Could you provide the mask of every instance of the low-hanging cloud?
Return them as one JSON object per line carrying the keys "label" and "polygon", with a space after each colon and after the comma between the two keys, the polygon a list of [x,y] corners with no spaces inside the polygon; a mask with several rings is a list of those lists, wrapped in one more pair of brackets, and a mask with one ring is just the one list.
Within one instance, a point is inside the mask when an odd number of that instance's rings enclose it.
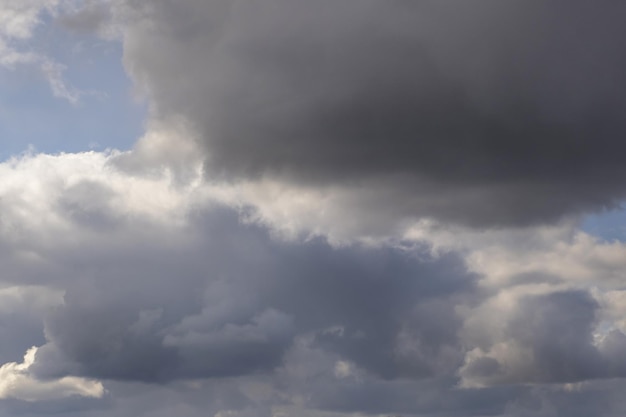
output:
{"label": "low-hanging cloud", "polygon": [[128,1],[125,17],[132,16],[125,40],[125,64],[138,85],[149,95],[156,118],[182,115],[192,124],[206,150],[208,179],[240,180],[269,176],[300,185],[335,186],[378,192],[366,204],[394,199],[399,215],[433,217],[473,225],[520,225],[549,222],[566,215],[613,207],[625,196],[622,136],[626,130],[621,114],[625,109],[622,46],[624,28],[620,18],[626,7],[617,2],[603,2],[602,7],[591,7],[583,1],[532,2],[373,1],[314,2],[274,0],[247,2],[184,0],[173,5],[164,1]]}

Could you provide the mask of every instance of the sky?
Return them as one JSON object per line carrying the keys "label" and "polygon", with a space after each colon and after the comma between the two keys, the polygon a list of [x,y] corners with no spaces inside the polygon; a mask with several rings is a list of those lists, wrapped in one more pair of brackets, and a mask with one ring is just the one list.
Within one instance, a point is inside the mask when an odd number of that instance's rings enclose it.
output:
{"label": "sky", "polygon": [[620,2],[497,0],[386,0],[0,0],[0,416],[149,417],[623,417],[626,412],[626,181],[626,91],[623,18],[626,6]]}

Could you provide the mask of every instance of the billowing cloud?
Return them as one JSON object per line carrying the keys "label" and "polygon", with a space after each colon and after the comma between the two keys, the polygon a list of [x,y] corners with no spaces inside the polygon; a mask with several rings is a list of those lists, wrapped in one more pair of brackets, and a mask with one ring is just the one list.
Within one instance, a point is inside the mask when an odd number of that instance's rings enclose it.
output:
{"label": "billowing cloud", "polygon": [[23,21],[15,20],[20,2],[0,6],[0,18],[9,23],[0,35],[15,45],[34,37],[44,9],[53,15],[51,23],[83,35],[88,32],[123,42],[125,67],[151,105],[146,133],[131,150],[48,155],[29,152],[0,163],[0,361],[0,416],[80,413],[85,416],[341,417],[362,415],[485,417],[623,416],[626,336],[625,243],[605,241],[581,231],[577,214],[617,204],[624,195],[621,157],[623,64],[618,52],[623,6],[614,2],[593,10],[578,1],[546,4],[537,2],[361,1],[306,3],[300,0],[214,1],[113,0],[76,2],[24,2]]}
{"label": "billowing cloud", "polygon": [[104,388],[100,382],[74,377],[65,377],[57,380],[43,381],[38,380],[30,374],[30,367],[34,364],[37,348],[32,348],[27,351],[23,363],[6,363],[0,367],[0,399],[15,399],[30,402],[51,400],[75,396],[84,397],[101,398],[105,393]]}
{"label": "billowing cloud", "polygon": [[[365,202],[401,216],[427,216],[473,225],[519,225],[548,222],[569,214],[612,207],[624,196],[622,136],[626,128],[620,115],[624,110],[624,61],[621,56],[624,6],[613,1],[591,10],[585,2],[452,2],[448,1],[404,2],[352,1],[340,3],[273,0],[254,2],[184,0],[173,5],[166,1],[128,2],[125,16],[134,16],[125,36],[125,63],[131,75],[151,99],[154,112],[160,119],[181,114],[193,126],[206,150],[208,179],[256,179],[264,175],[290,183],[321,187],[338,186],[366,193]],[[393,200],[395,209],[381,202]]]}
{"label": "billowing cloud", "polygon": [[[16,164],[50,170],[45,192],[35,186],[15,200],[13,221],[29,224],[31,215],[41,219],[38,242],[24,242],[44,265],[61,265],[58,277],[39,270],[32,271],[32,281],[54,282],[66,289],[65,303],[46,315],[45,334],[50,343],[40,349],[35,369],[44,377],[57,377],[66,373],[105,378],[154,381],[196,377],[231,376],[270,371],[281,363],[282,356],[297,335],[315,332],[317,343],[386,378],[401,375],[433,375],[446,371],[451,363],[463,361],[455,332],[461,323],[451,306],[474,299],[474,275],[466,273],[461,260],[452,255],[422,263],[421,256],[431,259],[425,249],[381,248],[353,244],[343,248],[330,246],[323,238],[289,242],[274,238],[265,227],[240,221],[240,214],[210,198],[205,185],[195,182],[182,188],[165,171],[158,177],[132,177],[114,167],[120,155],[89,154],[53,157],[28,157]],[[54,207],[52,212],[22,216],[23,209],[43,207],[30,199],[46,202],[44,207]],[[421,317],[437,314],[442,328]],[[80,166],[87,171],[76,177]]]}
{"label": "billowing cloud", "polygon": [[[452,307],[476,299],[474,275],[466,272],[461,259],[453,255],[432,258],[424,248],[386,248],[356,244],[335,248],[323,239],[284,241],[273,236],[266,227],[243,221],[239,213],[213,199],[206,185],[195,180],[183,185],[169,170],[131,175],[117,166],[123,154],[28,155],[3,164],[4,241],[14,252],[5,252],[6,281],[46,285],[65,290],[64,300],[45,314],[45,335],[48,343],[39,349],[33,371],[39,378],[58,378],[71,375],[118,380],[157,382],[182,379],[237,376],[273,372],[296,337],[311,336],[317,346],[382,377],[426,377],[444,374],[463,359],[456,333],[462,322]],[[437,315],[440,326],[424,318]]]}
{"label": "billowing cloud", "polygon": [[[159,169],[158,157],[138,171],[136,163],[144,150],[58,155],[25,155],[1,164],[2,234],[4,280],[17,288],[6,291],[7,309],[16,312],[21,304],[41,305],[39,347],[28,366],[29,378],[36,381],[101,380],[114,398],[139,383],[137,402],[158,384],[167,396],[187,391],[223,402],[214,412],[260,415],[260,410],[288,413],[392,413],[408,415],[446,411],[451,415],[504,415],[536,400],[527,385],[554,384],[541,393],[549,405],[565,388],[581,382],[593,386],[603,380],[623,376],[626,368],[622,355],[626,330],[620,313],[625,307],[619,276],[626,250],[621,243],[600,241],[575,230],[575,224],[525,230],[480,232],[419,221],[387,240],[330,244],[324,237],[274,235],[271,223],[261,223],[244,208],[225,204],[224,194],[237,195],[237,186],[230,190],[201,181],[202,170],[189,168],[185,176],[167,167]],[[97,408],[131,406],[123,402],[93,405]],[[16,340],[15,349],[28,347]]]}

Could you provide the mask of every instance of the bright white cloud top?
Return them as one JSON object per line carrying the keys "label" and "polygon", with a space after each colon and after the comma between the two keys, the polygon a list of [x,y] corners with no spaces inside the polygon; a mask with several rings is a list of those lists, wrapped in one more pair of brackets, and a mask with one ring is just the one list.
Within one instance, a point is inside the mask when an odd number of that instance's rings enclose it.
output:
{"label": "bright white cloud top", "polygon": [[29,374],[29,368],[34,364],[37,348],[33,347],[26,352],[23,363],[9,363],[5,364],[0,367],[0,399],[15,399],[30,402],[60,399],[74,396],[100,398],[105,394],[104,388],[100,382],[73,377],[65,377],[57,380],[47,381],[41,381],[31,377]]}
{"label": "bright white cloud top", "polygon": [[[129,151],[104,143],[93,151],[45,153],[31,150],[0,161],[0,416],[61,414],[83,416],[343,417],[352,416],[499,416],[504,417],[623,416],[626,369],[626,243],[595,236],[581,229],[586,215],[614,207],[624,198],[617,162],[576,135],[579,151],[553,161],[551,150],[542,148],[539,157],[528,156],[525,137],[506,138],[520,159],[489,138],[482,113],[473,113],[476,96],[501,133],[518,122],[526,134],[554,132],[554,148],[567,138],[571,114],[598,117],[619,131],[622,126],[610,110],[622,106],[602,81],[576,87],[573,107],[559,104],[560,90],[547,98],[535,88],[547,79],[541,74],[519,80],[497,47],[510,45],[529,69],[546,69],[530,63],[542,49],[557,45],[578,56],[580,49],[559,35],[579,23],[592,43],[606,36],[581,17],[582,2],[573,2],[568,15],[556,14],[552,7],[513,1],[507,7],[481,0],[458,15],[451,2],[393,3],[321,2],[328,14],[298,0],[266,0],[257,5],[243,1],[0,1],[0,65],[17,73],[23,66],[43,71],[59,102],[80,102],[80,93],[63,80],[61,55],[36,47],[47,27],[74,34],[65,42],[92,39],[122,46],[124,64],[137,92],[149,101],[144,133]],[[481,22],[493,23],[486,32],[502,31],[502,39],[480,50],[493,72],[485,80],[498,83],[528,101],[489,96],[490,88],[451,70],[450,64],[469,63],[459,46],[476,47],[452,32],[448,37],[418,18],[425,15],[457,23],[459,32],[482,40]],[[462,127],[481,137],[460,159],[458,131],[442,127],[433,108],[454,114]],[[533,22],[546,30],[546,41],[509,39],[512,12],[524,12],[519,29]],[[419,39],[433,54],[437,69],[403,56]],[[428,158],[416,157],[412,135],[425,132],[414,119],[425,120],[437,143],[419,145]],[[432,108],[403,92],[406,85],[418,88],[435,102]],[[608,110],[602,117],[586,112],[604,91]],[[398,66],[386,70],[364,53],[370,48]],[[370,126],[361,149],[354,150],[351,136],[364,134],[355,121]],[[575,163],[589,172],[606,159],[593,178],[581,177],[566,164]],[[608,33],[621,30],[605,12],[597,12]],[[455,102],[458,84],[470,88],[471,101]],[[501,114],[490,105],[509,104],[523,113]],[[601,131],[597,140],[615,150],[618,145]],[[610,42],[597,64],[612,63]],[[524,110],[522,103],[541,103],[541,124],[533,106]],[[401,69],[422,68],[421,79]],[[397,148],[384,148],[380,133]]]}

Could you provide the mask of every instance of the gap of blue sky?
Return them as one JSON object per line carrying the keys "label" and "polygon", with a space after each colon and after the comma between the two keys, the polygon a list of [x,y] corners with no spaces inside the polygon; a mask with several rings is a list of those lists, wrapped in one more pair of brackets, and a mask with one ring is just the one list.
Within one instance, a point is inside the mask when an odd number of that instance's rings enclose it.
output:
{"label": "gap of blue sky", "polygon": [[131,82],[125,73],[122,63],[122,46],[117,42],[105,41],[89,35],[71,33],[53,22],[45,22],[39,29],[35,38],[30,41],[29,48],[50,58],[65,67],[64,78],[69,86],[82,92],[79,104],[74,104],[54,96],[47,81],[39,69],[30,65],[22,65],[12,69],[0,69],[0,161],[31,148],[44,153],[75,152],[91,150],[102,150],[108,148],[129,149],[144,130],[146,106],[133,95]]}
{"label": "gap of blue sky", "polygon": [[581,226],[582,230],[588,233],[601,238],[607,241],[619,241],[626,242],[626,210],[622,207],[615,210],[587,216]]}

